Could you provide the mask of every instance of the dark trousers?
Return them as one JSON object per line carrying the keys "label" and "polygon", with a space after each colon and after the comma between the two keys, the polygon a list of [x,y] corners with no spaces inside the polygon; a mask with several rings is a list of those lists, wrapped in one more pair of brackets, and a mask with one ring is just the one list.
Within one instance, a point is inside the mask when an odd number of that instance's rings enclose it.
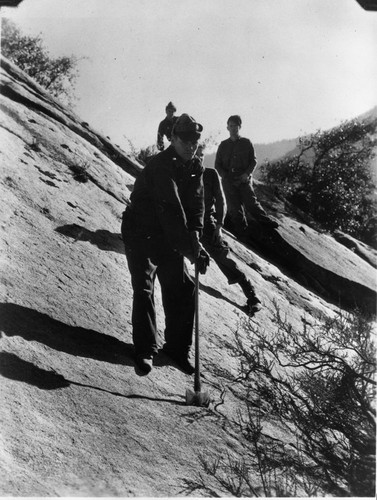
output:
{"label": "dark trousers", "polygon": [[205,221],[202,240],[201,241],[204,247],[216,263],[228,280],[229,284],[239,283],[241,280],[245,279],[245,275],[238,266],[236,261],[232,259],[228,245],[222,238],[217,242],[213,244],[212,239],[216,225],[215,221]]}
{"label": "dark trousers", "polygon": [[227,213],[230,218],[233,227],[236,234],[241,235],[244,233],[248,226],[248,214],[252,217],[258,218],[259,215],[265,215],[266,212],[258,201],[252,185],[252,181],[235,185],[231,180],[224,178],[223,179],[222,183],[227,204]]}
{"label": "dark trousers", "polygon": [[125,250],[133,288],[133,307],[132,311],[133,341],[136,355],[156,354],[158,350],[158,337],[154,296],[155,280],[157,276],[161,286],[162,299],[165,316],[165,339],[167,347],[172,351],[178,354],[188,354],[192,341],[195,301],[194,295],[195,285],[186,268],[183,256],[169,248],[162,235],[146,237],[123,230],[122,234],[125,245]]}

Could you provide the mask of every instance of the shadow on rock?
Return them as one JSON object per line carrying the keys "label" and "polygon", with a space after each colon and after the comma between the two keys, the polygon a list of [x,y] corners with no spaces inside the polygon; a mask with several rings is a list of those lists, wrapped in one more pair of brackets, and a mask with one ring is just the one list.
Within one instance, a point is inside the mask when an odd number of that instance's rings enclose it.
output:
{"label": "shadow on rock", "polygon": [[70,326],[52,318],[47,315],[26,307],[9,303],[2,303],[0,307],[0,329],[8,336],[18,335],[29,341],[36,341],[44,344],[50,348],[76,356],[94,359],[111,363],[133,366],[133,345],[121,341],[111,336],[80,327]]}
{"label": "shadow on rock", "polygon": [[20,358],[14,354],[6,352],[0,352],[0,375],[13,380],[30,384],[45,390],[52,390],[67,387],[71,384],[63,376],[51,371],[40,368],[31,363]]}
{"label": "shadow on rock", "polygon": [[368,287],[334,272],[323,265],[315,263],[292,245],[275,229],[265,230],[257,223],[249,223],[249,235],[242,241],[247,246],[264,258],[275,265],[285,274],[306,288],[311,290],[328,302],[340,307],[351,310],[358,309],[367,315],[376,314],[376,292]]}
{"label": "shadow on rock", "polygon": [[214,298],[224,300],[226,301],[233,306],[236,307],[244,312],[245,312],[245,307],[233,301],[226,297],[220,292],[209,286],[205,285],[201,283],[199,288],[209,295],[213,296]]}
{"label": "shadow on rock", "polygon": [[82,226],[75,224],[65,224],[67,225],[60,226],[55,229],[59,233],[71,238],[75,241],[87,241],[96,246],[100,249],[106,251],[111,251],[124,254],[124,246],[121,235],[120,233],[112,233],[107,230],[101,230],[91,231]]}
{"label": "shadow on rock", "polygon": [[138,394],[124,394],[94,386],[65,379],[65,377],[53,371],[46,370],[36,366],[32,363],[22,359],[15,354],[6,352],[0,352],[0,375],[12,380],[29,384],[43,390],[54,390],[68,387],[72,385],[100,391],[120,397],[131,399],[137,399],[168,403],[178,405],[185,405],[184,401],[176,399],[161,398]]}

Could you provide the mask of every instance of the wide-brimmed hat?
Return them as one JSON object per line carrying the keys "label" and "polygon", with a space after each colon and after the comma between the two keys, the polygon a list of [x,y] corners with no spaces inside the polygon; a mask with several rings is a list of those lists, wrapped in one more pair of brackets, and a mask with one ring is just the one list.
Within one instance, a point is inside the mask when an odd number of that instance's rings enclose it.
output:
{"label": "wide-brimmed hat", "polygon": [[187,114],[182,114],[177,120],[173,128],[172,134],[177,136],[183,140],[197,141],[200,137],[203,130],[203,126],[194,119],[194,118]]}

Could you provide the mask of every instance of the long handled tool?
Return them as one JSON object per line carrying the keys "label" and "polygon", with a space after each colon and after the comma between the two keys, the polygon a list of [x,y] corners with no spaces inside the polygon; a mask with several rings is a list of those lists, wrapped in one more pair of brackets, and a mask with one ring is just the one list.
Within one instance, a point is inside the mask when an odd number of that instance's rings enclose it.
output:
{"label": "long handled tool", "polygon": [[194,386],[194,390],[186,389],[186,404],[195,406],[208,407],[210,402],[210,398],[208,393],[201,391],[200,368],[200,357],[199,334],[199,272],[198,265],[195,265],[195,363]]}

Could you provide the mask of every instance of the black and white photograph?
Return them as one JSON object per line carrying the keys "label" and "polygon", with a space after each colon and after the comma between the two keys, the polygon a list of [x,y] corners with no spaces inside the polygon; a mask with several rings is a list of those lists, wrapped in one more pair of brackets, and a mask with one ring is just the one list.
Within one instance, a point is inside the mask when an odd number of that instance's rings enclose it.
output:
{"label": "black and white photograph", "polygon": [[229,498],[238,497],[289,498],[376,498],[377,173],[377,0],[0,0],[0,497],[127,498]]}

